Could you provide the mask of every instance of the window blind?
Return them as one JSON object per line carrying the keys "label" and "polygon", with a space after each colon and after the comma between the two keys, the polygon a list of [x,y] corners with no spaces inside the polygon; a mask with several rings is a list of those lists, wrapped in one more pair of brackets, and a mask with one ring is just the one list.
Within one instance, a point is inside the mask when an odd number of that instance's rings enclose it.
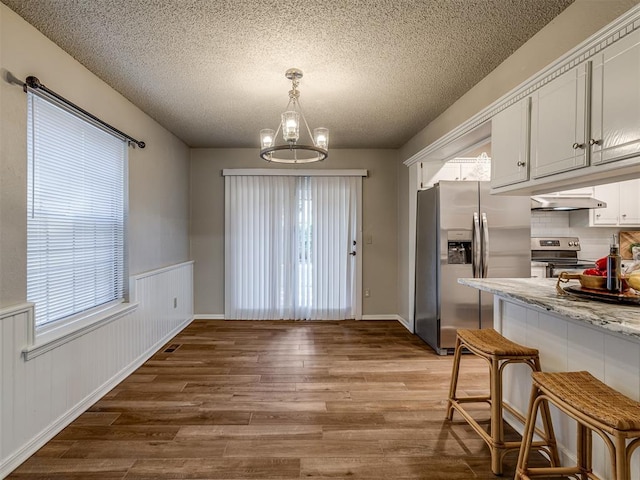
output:
{"label": "window blind", "polygon": [[35,303],[35,324],[39,326],[63,319],[124,297],[124,252],[125,180],[127,147],[125,142],[66,110],[30,92],[28,98],[27,296],[28,300]]}
{"label": "window blind", "polygon": [[357,232],[357,217],[361,177],[225,176],[225,317],[229,319],[283,319],[334,320],[355,317],[355,257],[349,254],[353,250]]}

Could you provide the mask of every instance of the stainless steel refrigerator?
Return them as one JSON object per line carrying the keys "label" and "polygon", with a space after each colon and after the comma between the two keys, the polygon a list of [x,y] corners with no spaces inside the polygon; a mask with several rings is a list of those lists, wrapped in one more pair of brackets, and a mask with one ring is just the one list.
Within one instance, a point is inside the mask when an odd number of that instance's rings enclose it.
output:
{"label": "stainless steel refrigerator", "polygon": [[426,342],[439,354],[451,353],[455,345],[456,332],[458,328],[484,328],[493,326],[493,295],[457,283],[457,278],[482,277],[505,278],[530,277],[530,198],[526,196],[501,196],[489,194],[489,182],[463,181],[443,181],[431,188],[418,192],[416,259],[415,333]]}

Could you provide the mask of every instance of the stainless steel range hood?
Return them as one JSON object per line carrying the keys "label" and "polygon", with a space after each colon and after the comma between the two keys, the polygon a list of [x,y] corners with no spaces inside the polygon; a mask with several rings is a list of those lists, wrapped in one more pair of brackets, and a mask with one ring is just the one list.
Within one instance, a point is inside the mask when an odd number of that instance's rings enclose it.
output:
{"label": "stainless steel range hood", "polygon": [[531,196],[531,209],[539,211],[567,211],[585,209],[603,208],[607,206],[606,202],[590,197],[551,196],[538,195],[538,196]]}

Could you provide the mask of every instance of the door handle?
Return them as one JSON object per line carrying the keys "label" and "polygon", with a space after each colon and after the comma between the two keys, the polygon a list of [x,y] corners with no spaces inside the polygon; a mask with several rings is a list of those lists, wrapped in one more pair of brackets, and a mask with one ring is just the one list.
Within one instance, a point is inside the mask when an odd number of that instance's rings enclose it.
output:
{"label": "door handle", "polygon": [[486,278],[488,273],[489,259],[489,229],[487,217],[486,213],[482,212],[482,231],[483,235],[482,240],[482,278]]}
{"label": "door handle", "polygon": [[473,278],[479,278],[480,247],[479,249],[480,238],[480,221],[479,217],[478,212],[474,212],[473,217],[472,244],[472,266]]}
{"label": "door handle", "polygon": [[354,256],[356,256],[356,251],[353,251],[349,253],[349,255]]}

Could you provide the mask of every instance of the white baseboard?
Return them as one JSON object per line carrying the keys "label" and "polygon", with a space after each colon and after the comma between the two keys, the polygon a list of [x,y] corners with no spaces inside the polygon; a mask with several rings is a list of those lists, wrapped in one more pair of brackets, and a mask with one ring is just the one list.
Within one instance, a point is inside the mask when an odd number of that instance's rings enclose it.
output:
{"label": "white baseboard", "polygon": [[195,314],[194,316],[194,320],[223,320],[225,319],[225,315],[223,314]]}
{"label": "white baseboard", "polygon": [[362,320],[398,320],[398,316],[395,314],[378,314],[374,315],[362,315]]}
{"label": "white baseboard", "polygon": [[192,318],[188,318],[176,327],[143,353],[130,364],[101,385],[84,399],[53,422],[35,437],[9,457],[0,465],[0,480],[8,475],[50,440],[124,379],[131,374],[153,355],[165,344],[191,323]]}
{"label": "white baseboard", "polygon": [[406,319],[399,315],[397,315],[396,318],[398,321],[400,323],[408,330],[412,333],[414,333],[411,328],[409,320]]}
{"label": "white baseboard", "polygon": [[[395,320],[402,324],[405,328],[411,332],[410,322],[399,315],[395,314],[376,314],[374,315],[362,315],[361,320],[366,321],[376,321],[381,320],[386,321],[391,320]],[[195,314],[193,318],[195,320],[224,320],[225,318],[224,314]]]}

